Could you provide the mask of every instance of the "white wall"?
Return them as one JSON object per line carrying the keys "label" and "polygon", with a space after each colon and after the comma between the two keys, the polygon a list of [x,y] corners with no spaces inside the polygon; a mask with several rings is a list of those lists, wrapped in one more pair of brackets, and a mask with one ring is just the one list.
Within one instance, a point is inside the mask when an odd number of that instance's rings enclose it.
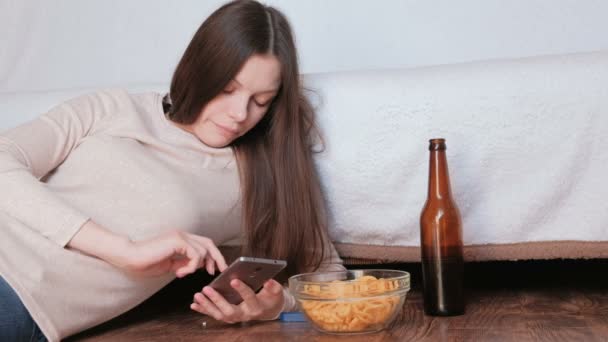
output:
{"label": "white wall", "polygon": [[[401,0],[270,0],[265,2],[281,8],[292,21],[298,41],[303,73],[355,69],[389,68],[451,63],[474,60],[562,53],[608,49],[608,1],[596,0],[421,0],[417,1]],[[174,67],[192,35],[204,18],[224,1],[218,0],[0,0],[0,93],[22,91],[168,82]]]}

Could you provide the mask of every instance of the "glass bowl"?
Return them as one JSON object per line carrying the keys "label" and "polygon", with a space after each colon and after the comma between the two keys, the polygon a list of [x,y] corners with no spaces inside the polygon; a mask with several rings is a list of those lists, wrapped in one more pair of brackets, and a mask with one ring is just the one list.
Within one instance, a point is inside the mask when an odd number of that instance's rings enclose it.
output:
{"label": "glass bowl", "polygon": [[295,275],[289,278],[289,289],[294,296],[300,309],[307,317],[315,329],[327,333],[346,334],[376,332],[386,328],[397,316],[403,306],[410,287],[410,276],[408,272],[396,270],[367,269],[332,272],[318,272]]}

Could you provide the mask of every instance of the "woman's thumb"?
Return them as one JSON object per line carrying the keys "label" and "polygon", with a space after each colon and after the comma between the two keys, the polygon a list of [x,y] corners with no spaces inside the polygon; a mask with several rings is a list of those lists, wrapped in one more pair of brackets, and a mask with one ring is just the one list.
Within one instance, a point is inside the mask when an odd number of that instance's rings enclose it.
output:
{"label": "woman's thumb", "polygon": [[264,284],[262,291],[259,292],[263,292],[266,294],[275,296],[281,293],[282,289],[282,287],[276,280],[272,279],[268,280]]}

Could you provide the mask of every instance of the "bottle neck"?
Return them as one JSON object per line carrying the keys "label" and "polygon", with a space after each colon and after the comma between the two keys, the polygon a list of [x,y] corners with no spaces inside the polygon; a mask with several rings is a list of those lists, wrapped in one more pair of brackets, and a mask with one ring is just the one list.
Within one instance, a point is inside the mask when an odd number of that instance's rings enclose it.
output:
{"label": "bottle neck", "polygon": [[446,150],[431,150],[430,153],[429,174],[428,197],[429,199],[448,200],[452,198],[451,193],[449,175],[446,154]]}

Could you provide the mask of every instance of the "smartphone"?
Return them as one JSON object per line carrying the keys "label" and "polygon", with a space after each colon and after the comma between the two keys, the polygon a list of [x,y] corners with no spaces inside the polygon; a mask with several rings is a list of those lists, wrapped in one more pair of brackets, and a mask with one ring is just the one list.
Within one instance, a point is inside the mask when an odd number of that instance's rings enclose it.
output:
{"label": "smartphone", "polygon": [[237,305],[243,301],[239,294],[230,284],[231,280],[238,279],[249,286],[255,292],[261,289],[264,283],[278,274],[281,270],[285,268],[287,264],[285,260],[280,260],[246,257],[239,257],[208,285],[219,293],[231,304]]}

